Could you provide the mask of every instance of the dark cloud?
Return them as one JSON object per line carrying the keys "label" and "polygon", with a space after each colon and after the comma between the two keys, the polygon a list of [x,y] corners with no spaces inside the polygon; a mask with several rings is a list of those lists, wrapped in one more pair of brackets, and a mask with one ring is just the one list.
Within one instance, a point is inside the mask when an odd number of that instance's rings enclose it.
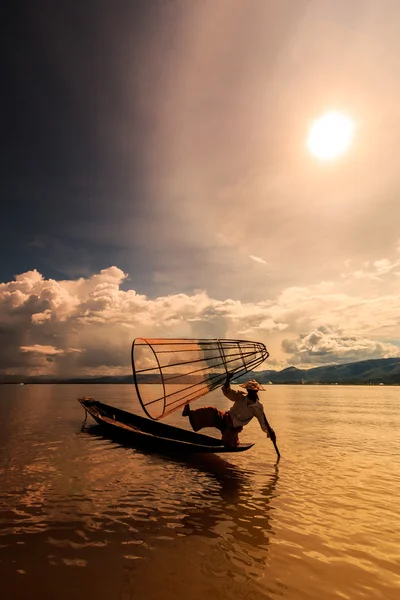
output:
{"label": "dark cloud", "polygon": [[[0,230],[0,250],[8,255],[8,263],[2,265],[1,277],[7,278],[27,268],[42,267],[50,274],[69,270],[71,247],[82,247],[81,272],[101,264],[101,234],[89,240],[91,227],[103,227],[133,216],[138,217],[151,213],[152,198],[148,191],[147,147],[154,127],[151,105],[155,85],[162,73],[160,62],[168,37],[173,38],[179,3],[170,4],[152,0],[135,2],[120,0],[112,6],[105,0],[85,0],[78,4],[40,0],[34,3],[16,0],[3,10],[1,38],[3,86],[1,101],[2,135],[1,169],[3,202],[7,209],[2,215]],[[49,265],[31,244],[39,238],[50,237],[67,250],[59,254],[57,264]],[[75,228],[77,224],[87,232],[77,240]]]}
{"label": "dark cloud", "polygon": [[[169,1],[87,0],[79,3],[17,0],[3,7],[0,36],[3,92],[0,99],[2,153],[0,158],[2,210],[0,221],[0,280],[9,281],[15,274],[36,268],[48,278],[88,278],[108,265],[117,264],[133,278],[120,284],[125,291],[132,285],[151,298],[182,293],[192,296],[200,288],[222,303],[229,297],[244,302],[271,301],[287,288],[308,287],[324,280],[337,281],[346,259],[356,262],[386,260],[396,263],[391,253],[398,238],[399,180],[397,163],[400,48],[399,43],[400,10],[397,1],[283,0],[279,2],[230,0]],[[331,108],[347,110],[357,123],[354,145],[346,157],[334,164],[320,164],[309,157],[304,146],[309,125],[320,113]],[[227,328],[221,317],[209,317],[220,332]],[[268,268],[253,257],[265,259]],[[204,334],[213,327],[200,326]]]}

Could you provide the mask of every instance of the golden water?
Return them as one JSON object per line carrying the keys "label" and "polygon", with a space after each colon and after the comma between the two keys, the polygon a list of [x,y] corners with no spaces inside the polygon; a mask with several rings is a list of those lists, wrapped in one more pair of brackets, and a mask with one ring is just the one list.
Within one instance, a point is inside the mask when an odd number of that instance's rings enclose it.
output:
{"label": "golden water", "polygon": [[[254,419],[245,429],[240,439],[257,443],[249,452],[237,455],[173,458],[125,448],[100,436],[97,427],[81,432],[84,412],[75,399],[80,395],[92,395],[100,400],[140,414],[132,386],[39,386],[0,386],[0,580],[1,598],[46,600],[89,597],[127,600],[252,598],[313,599],[400,599],[400,389],[395,387],[294,386],[269,386],[262,396],[268,418],[276,433],[282,459],[277,466],[274,448]],[[195,403],[194,407],[210,402],[222,409],[230,404],[218,391]],[[166,422],[187,428],[187,421],[176,412]]]}

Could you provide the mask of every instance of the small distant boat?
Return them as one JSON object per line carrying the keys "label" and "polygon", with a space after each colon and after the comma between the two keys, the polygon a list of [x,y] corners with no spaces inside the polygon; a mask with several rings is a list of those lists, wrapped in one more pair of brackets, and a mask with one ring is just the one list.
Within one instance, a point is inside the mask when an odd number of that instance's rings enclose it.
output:
{"label": "small distant boat", "polygon": [[219,453],[242,452],[251,448],[255,444],[240,444],[235,448],[227,448],[223,446],[222,440],[169,425],[130,413],[91,398],[83,397],[77,399],[82,406],[111,438],[120,439],[132,446],[144,446],[155,451],[161,451],[182,453]]}

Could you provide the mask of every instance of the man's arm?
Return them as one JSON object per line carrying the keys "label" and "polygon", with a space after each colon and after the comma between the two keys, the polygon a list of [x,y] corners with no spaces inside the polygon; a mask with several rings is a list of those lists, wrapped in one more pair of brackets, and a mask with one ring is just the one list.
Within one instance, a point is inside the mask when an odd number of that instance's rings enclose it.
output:
{"label": "man's arm", "polygon": [[233,374],[231,373],[227,373],[226,379],[224,384],[222,388],[224,393],[226,392],[224,391],[228,391],[231,389],[230,384],[231,379],[233,378]]}
{"label": "man's arm", "polygon": [[224,384],[222,387],[222,391],[223,393],[227,398],[233,402],[235,402],[239,399],[243,399],[243,393],[240,392],[232,389],[230,385],[230,381],[233,377],[233,373],[227,373],[226,379]]}
{"label": "man's arm", "polygon": [[266,420],[263,407],[261,403],[259,403],[259,406],[255,407],[255,412],[254,410],[255,415],[259,422],[261,428],[267,435],[267,437],[270,437],[270,434],[269,429],[266,423]]}

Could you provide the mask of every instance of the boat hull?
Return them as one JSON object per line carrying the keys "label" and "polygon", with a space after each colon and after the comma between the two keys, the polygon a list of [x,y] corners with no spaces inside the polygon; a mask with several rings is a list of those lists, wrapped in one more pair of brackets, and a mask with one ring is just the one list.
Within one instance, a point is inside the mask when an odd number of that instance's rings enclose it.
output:
{"label": "boat hull", "polygon": [[103,432],[110,438],[123,441],[124,443],[134,447],[139,446],[156,451],[163,451],[183,454],[194,453],[223,453],[242,452],[251,448],[255,444],[240,444],[235,448],[228,448],[224,447],[221,440],[213,437],[193,432],[148,419],[95,400],[85,397],[77,399],[83,407],[101,427]]}

